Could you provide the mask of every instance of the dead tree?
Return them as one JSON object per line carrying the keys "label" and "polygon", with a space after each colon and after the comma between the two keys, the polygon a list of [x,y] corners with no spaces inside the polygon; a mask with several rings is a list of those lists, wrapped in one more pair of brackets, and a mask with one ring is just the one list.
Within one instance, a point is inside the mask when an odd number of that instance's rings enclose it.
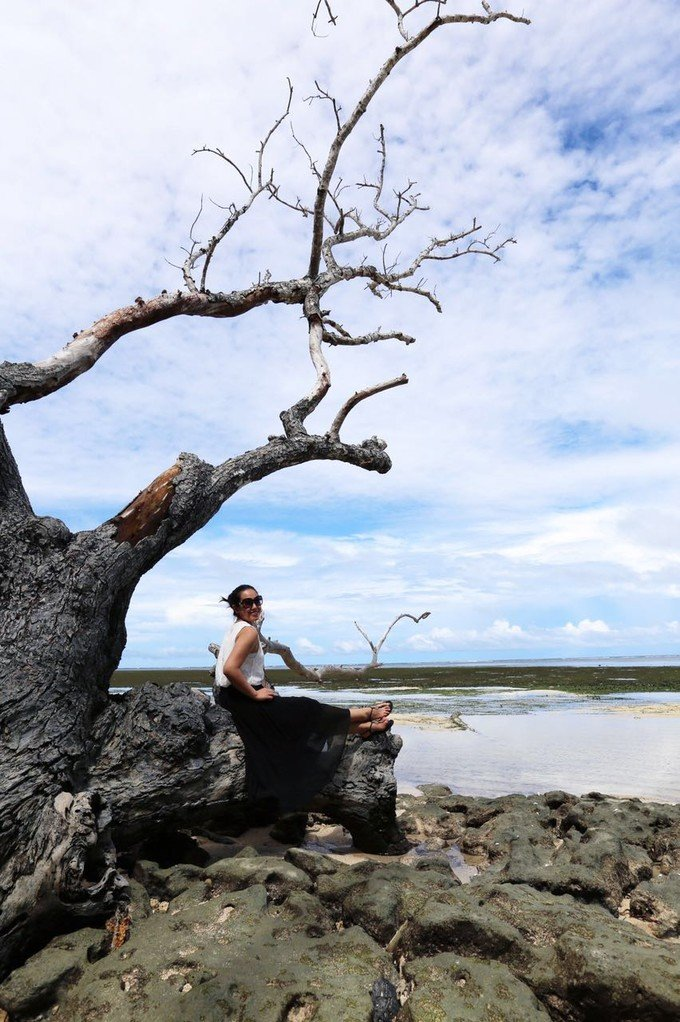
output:
{"label": "dead tree", "polygon": [[[125,613],[140,577],[208,522],[236,491],[279,470],[315,460],[339,461],[382,474],[391,468],[384,441],[375,437],[349,444],[340,435],[347,416],[360,401],[407,382],[405,375],[356,390],[323,432],[311,433],[305,423],[327,395],[332,379],[324,348],[370,344],[389,338],[408,344],[414,339],[397,330],[351,333],[327,309],[335,285],[357,280],[377,296],[407,292],[423,297],[439,310],[439,301],[421,276],[427,263],[480,254],[496,260],[509,239],[496,244],[475,220],[457,232],[430,241],[406,263],[370,258],[421,205],[411,182],[391,196],[385,194],[386,134],[380,129],[378,176],[361,184],[372,201],[367,212],[345,202],[335,169],[345,144],[390,74],[434,33],[457,24],[488,26],[499,20],[527,23],[527,19],[483,5],[479,14],[447,14],[446,0],[416,0],[406,8],[386,0],[397,21],[398,41],[345,118],[328,91],[318,88],[337,129],[322,165],[310,160],[316,193],[309,203],[285,196],[267,162],[267,145],[289,115],[292,89],[285,109],[258,147],[252,175],[244,172],[221,149],[212,150],[235,174],[244,199],[233,203],[220,229],[204,243],[195,238],[195,224],[183,268],[183,285],[107,313],[44,361],[0,363],[0,414],[17,404],[45,398],[90,369],[121,337],[171,318],[185,316],[231,319],[267,303],[297,306],[302,310],[315,378],[310,390],[281,413],[282,434],[216,466],[184,452],[113,518],[92,529],[72,533],[59,519],[35,515],[4,431],[0,424],[0,665],[0,970],[5,969],[66,916],[99,913],[115,901],[121,880],[115,868],[114,844],[183,814],[207,817],[237,795],[243,778],[235,745],[229,746],[226,719],[188,690],[175,690],[161,699],[154,691],[132,695],[121,706],[110,699],[107,685],[125,647]],[[278,280],[264,274],[256,283],[225,290],[211,275],[214,255],[253,204],[266,198],[309,220],[309,263],[301,274]],[[344,261],[342,252],[359,241],[368,246],[360,262]],[[317,7],[317,18],[332,10],[328,2]],[[419,30],[408,33],[414,16],[421,19]]]}
{"label": "dead tree", "polygon": [[[431,615],[427,610],[417,617],[407,613],[400,614],[393,620],[377,643],[372,641],[361,626],[355,620],[354,625],[368,644],[372,653],[370,661],[363,665],[324,665],[316,667],[305,666],[296,657],[289,646],[270,638],[263,637],[263,648],[265,652],[279,655],[288,669],[307,680],[322,684],[329,680],[338,680],[355,681],[366,677],[371,671],[382,666],[378,659],[382,648],[394,626],[401,620],[408,618],[417,624]],[[211,651],[215,648],[211,645]]]}

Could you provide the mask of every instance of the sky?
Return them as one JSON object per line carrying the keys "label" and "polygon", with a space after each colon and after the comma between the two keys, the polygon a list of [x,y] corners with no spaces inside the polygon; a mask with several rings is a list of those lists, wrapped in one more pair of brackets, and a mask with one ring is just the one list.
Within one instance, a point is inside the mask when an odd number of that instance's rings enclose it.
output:
{"label": "sky", "polygon": [[[397,614],[431,612],[425,622],[400,621],[383,652],[386,662],[413,662],[680,654],[680,385],[678,255],[678,6],[670,0],[648,0],[644,7],[607,0],[530,0],[507,9],[532,18],[532,25],[446,26],[396,69],[345,150],[338,170],[349,188],[376,174],[376,131],[385,125],[390,189],[414,179],[427,211],[411,218],[388,252],[407,260],[434,236],[469,226],[474,217],[500,239],[515,238],[498,264],[480,256],[429,265],[426,272],[444,311],[407,294],[379,301],[355,282],[329,296],[334,318],[356,333],[392,328],[415,335],[418,343],[329,350],[333,390],[309,424],[322,433],[352,391],[406,371],[411,383],[362,403],[346,422],[344,438],[384,437],[394,466],[385,477],[331,462],[290,469],[240,491],[210,524],[141,580],[130,607],[124,667],[208,666],[207,643],[219,640],[229,621],[219,597],[245,581],[265,594],[265,633],[285,642],[309,663],[360,662],[368,649],[353,622],[377,638]],[[310,32],[312,2],[176,0],[59,3],[38,0],[8,10],[2,44],[0,179],[3,227],[0,305],[3,359],[35,361],[56,352],[72,335],[107,312],[182,284],[178,268],[202,196],[204,212],[194,234],[206,239],[219,223],[220,205],[244,201],[243,185],[223,161],[194,149],[216,145],[247,167],[260,140],[285,106],[288,77],[295,87],[290,123],[313,157],[321,161],[334,131],[329,104],[305,101],[319,81],[348,110],[400,38],[385,0],[336,0],[337,25]],[[61,516],[72,529],[90,528],[115,514],[184,450],[217,464],[281,431],[277,414],[309,389],[313,376],[300,309],[268,306],[233,321],[176,320],[124,338],[89,372],[51,397],[14,408],[4,423],[37,514]],[[310,222],[265,198],[240,222],[214,261],[209,287],[223,291],[245,287],[265,271],[285,279],[305,272]],[[271,161],[287,194],[311,201],[315,189],[306,158],[285,124],[271,144]],[[477,14],[480,4],[455,9]]]}

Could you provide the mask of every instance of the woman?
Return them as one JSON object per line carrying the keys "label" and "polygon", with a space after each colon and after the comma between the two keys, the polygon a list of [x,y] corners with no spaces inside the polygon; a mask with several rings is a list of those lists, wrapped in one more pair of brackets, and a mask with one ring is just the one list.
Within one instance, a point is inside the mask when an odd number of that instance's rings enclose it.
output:
{"label": "woman", "polygon": [[215,674],[215,698],[217,703],[230,711],[245,747],[248,790],[252,799],[274,799],[283,813],[305,808],[313,797],[332,777],[339,763],[348,733],[367,738],[373,733],[387,731],[393,725],[388,715],[393,705],[388,701],[372,707],[346,709],[328,705],[308,697],[280,697],[265,678],[263,653],[257,628],[263,599],[251,585],[240,585],[226,599],[234,614],[234,621],[223,641],[218,657]]}

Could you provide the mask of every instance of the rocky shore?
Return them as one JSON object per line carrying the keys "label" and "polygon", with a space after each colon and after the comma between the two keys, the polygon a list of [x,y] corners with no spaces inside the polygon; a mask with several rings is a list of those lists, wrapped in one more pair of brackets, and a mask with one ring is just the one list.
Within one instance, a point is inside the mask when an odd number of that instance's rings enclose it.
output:
{"label": "rocky shore", "polygon": [[[459,796],[440,786],[428,785],[421,796],[399,796],[400,823],[412,850],[394,859],[333,855],[282,844],[259,851],[239,844],[209,846],[213,860],[203,865],[180,863],[165,868],[147,858],[133,865],[131,920],[120,920],[116,933],[92,926],[54,939],[0,985],[0,1021],[35,1022],[40,1019],[121,1022],[364,1022],[446,1022],[529,1022],[542,1019],[566,1022],[676,1022],[680,1016],[680,806],[610,798],[596,793],[579,798],[561,792],[490,799]],[[452,871],[463,857],[479,871],[463,884],[473,869]]]}

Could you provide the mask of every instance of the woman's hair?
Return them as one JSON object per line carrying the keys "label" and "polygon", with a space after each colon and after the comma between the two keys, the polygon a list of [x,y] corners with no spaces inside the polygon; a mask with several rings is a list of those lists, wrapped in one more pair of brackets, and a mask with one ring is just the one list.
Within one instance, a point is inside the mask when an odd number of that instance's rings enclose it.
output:
{"label": "woman's hair", "polygon": [[234,612],[240,603],[240,596],[243,591],[250,589],[257,591],[254,586],[244,584],[238,586],[226,597],[221,597],[221,601],[226,602]]}

